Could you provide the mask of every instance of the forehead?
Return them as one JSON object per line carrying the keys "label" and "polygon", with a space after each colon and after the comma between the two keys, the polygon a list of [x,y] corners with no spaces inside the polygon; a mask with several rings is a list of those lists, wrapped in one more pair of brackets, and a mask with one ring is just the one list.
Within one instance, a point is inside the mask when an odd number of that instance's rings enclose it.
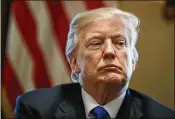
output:
{"label": "forehead", "polygon": [[112,18],[108,18],[99,20],[92,21],[90,22],[85,25],[82,31],[79,32],[81,33],[79,33],[81,41],[80,42],[85,39],[87,39],[92,36],[95,35],[101,35],[105,37],[116,35],[120,34],[125,35],[125,28],[123,23],[120,19]]}

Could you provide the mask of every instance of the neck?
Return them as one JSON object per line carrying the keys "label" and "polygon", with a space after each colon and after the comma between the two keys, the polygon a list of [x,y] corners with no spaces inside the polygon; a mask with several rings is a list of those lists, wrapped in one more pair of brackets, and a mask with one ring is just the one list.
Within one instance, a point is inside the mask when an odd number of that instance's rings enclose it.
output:
{"label": "neck", "polygon": [[126,91],[128,87],[128,83],[126,84],[123,87],[114,85],[109,84],[111,85],[105,84],[100,84],[92,86],[82,85],[83,89],[97,101],[100,105],[104,105],[108,103],[121,95]]}

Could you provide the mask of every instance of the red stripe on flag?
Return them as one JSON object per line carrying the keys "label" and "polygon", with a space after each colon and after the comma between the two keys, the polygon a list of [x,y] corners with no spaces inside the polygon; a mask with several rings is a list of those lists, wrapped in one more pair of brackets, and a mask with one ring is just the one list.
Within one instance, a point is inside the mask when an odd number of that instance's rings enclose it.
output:
{"label": "red stripe on flag", "polygon": [[50,11],[53,27],[53,28],[56,34],[56,39],[57,37],[56,41],[59,48],[59,50],[63,51],[62,52],[62,56],[64,59],[66,66],[67,64],[68,71],[70,71],[69,65],[66,59],[65,54],[65,50],[67,38],[67,36],[69,28],[69,21],[64,10],[61,2],[60,1],[56,2],[48,2],[47,0],[47,5],[49,9],[49,13]]}
{"label": "red stripe on flag", "polygon": [[4,62],[3,72],[3,76],[2,78],[4,87],[6,91],[7,96],[12,107],[13,110],[15,107],[16,100],[17,96],[23,93],[23,91],[18,82],[18,80],[12,68],[12,65],[10,64],[10,60],[7,55],[6,57],[5,55]]}
{"label": "red stripe on flag", "polygon": [[16,1],[18,2],[14,2],[12,8],[12,12],[14,13],[16,22],[19,29],[23,37],[23,39],[26,44],[27,48],[28,48],[31,55],[34,61],[34,79],[33,77],[35,84],[36,88],[49,87],[51,86],[51,81],[50,83],[49,78],[46,66],[45,65],[41,51],[37,40],[37,31],[36,24],[32,15],[28,7],[26,2]]}
{"label": "red stripe on flag", "polygon": [[103,7],[105,6],[102,1],[98,0],[100,1],[92,1],[86,0],[84,1],[87,8],[87,9],[91,10],[92,9]]}

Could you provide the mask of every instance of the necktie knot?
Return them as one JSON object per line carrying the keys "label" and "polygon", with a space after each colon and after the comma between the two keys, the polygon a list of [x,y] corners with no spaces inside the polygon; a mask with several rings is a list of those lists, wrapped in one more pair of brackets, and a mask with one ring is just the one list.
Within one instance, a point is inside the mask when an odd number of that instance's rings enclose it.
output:
{"label": "necktie knot", "polygon": [[98,106],[96,107],[91,110],[91,114],[94,116],[99,119],[103,119],[108,117],[109,116],[108,112],[102,107]]}

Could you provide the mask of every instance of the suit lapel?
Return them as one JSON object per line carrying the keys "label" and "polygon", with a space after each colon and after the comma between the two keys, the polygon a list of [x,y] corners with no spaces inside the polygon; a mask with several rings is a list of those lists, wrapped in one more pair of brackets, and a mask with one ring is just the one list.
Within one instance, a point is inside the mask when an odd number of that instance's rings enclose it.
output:
{"label": "suit lapel", "polygon": [[81,94],[81,88],[78,83],[77,89],[72,89],[74,90],[73,94],[70,90],[71,93],[65,100],[61,102],[57,108],[55,115],[54,113],[55,117],[55,118],[60,119],[84,119],[85,117],[84,105],[83,102]]}
{"label": "suit lapel", "polygon": [[139,98],[134,98],[130,93],[129,88],[126,93],[125,99],[124,100],[116,117],[116,119],[131,119],[136,118],[138,119],[142,117],[143,115],[141,107],[142,106],[141,104],[141,100],[137,99]]}
{"label": "suit lapel", "polygon": [[[53,116],[55,117],[51,119],[86,119],[84,106],[81,94],[81,86],[78,84],[74,84],[74,88],[71,89],[74,91],[70,91],[70,90],[67,92],[62,92],[63,94],[67,94],[63,97],[67,97],[60,103],[59,103],[56,109],[56,111]],[[138,119],[142,117],[143,116],[142,109],[142,104],[140,99],[132,96],[130,93],[129,88],[126,93],[125,99],[124,100],[122,104],[116,117],[116,119],[131,119],[136,118]],[[69,96],[68,94],[68,92],[69,92]]]}

